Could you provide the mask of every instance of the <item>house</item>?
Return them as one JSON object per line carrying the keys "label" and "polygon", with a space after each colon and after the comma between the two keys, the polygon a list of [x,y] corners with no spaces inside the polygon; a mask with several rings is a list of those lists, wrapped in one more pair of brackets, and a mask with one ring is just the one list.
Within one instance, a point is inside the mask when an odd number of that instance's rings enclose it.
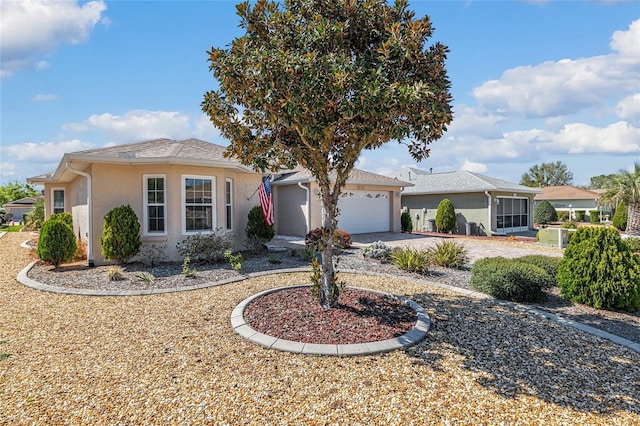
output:
{"label": "house", "polygon": [[570,218],[575,219],[577,214],[584,217],[589,221],[589,212],[593,210],[601,210],[600,198],[602,191],[594,191],[568,185],[561,186],[549,186],[541,188],[541,193],[537,194],[534,199],[534,208],[537,203],[543,200],[547,201],[555,208],[558,213],[565,212]]}
{"label": "house", "polygon": [[42,195],[36,195],[38,196],[28,197],[22,198],[2,205],[5,211],[5,217],[9,220],[13,221],[17,223],[25,221],[24,215],[30,212],[34,207],[37,201],[45,197]]}
{"label": "house", "polygon": [[[66,153],[53,173],[33,177],[26,180],[32,184],[44,185],[45,219],[55,213],[68,212],[72,214],[75,235],[86,242],[89,264],[104,263],[99,239],[102,234],[104,216],[115,207],[128,204],[135,210],[140,222],[143,247],[161,247],[167,260],[182,261],[176,245],[190,235],[215,232],[219,229],[232,234],[236,250],[244,247],[248,212],[259,203],[258,191],[264,175],[240,163],[237,159],[224,157],[225,147],[195,139],[180,140],[158,139],[144,142]],[[399,230],[399,213],[401,188],[407,184],[394,179],[354,169],[339,205],[342,209],[340,226],[351,233]],[[272,179],[275,231],[281,234],[302,236],[322,223],[322,209],[319,200],[317,183],[308,170],[298,168],[271,174]]]}
{"label": "house", "polygon": [[[339,210],[338,227],[352,234],[376,232],[400,232],[400,193],[403,187],[412,185],[406,182],[358,169],[353,169],[340,196],[338,206]],[[309,170],[301,168],[285,170],[275,176],[272,183],[274,198],[275,229],[278,234],[290,236],[303,236],[310,230],[322,226],[322,205],[319,195],[319,185]]]}
{"label": "house", "polygon": [[407,167],[388,174],[390,176],[414,184],[404,188],[401,194],[402,210],[410,212],[414,231],[435,231],[434,222],[439,203],[446,198],[452,201],[457,215],[457,225],[454,233],[462,234],[467,233],[481,235],[504,235],[533,229],[533,197],[540,192],[540,189],[528,187],[467,171],[460,171],[441,173],[432,173],[411,167]]}

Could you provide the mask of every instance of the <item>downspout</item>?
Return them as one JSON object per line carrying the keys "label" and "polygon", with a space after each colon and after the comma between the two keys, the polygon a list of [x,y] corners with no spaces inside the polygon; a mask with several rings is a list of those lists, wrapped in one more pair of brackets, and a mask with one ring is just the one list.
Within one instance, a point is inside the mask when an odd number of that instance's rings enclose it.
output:
{"label": "downspout", "polygon": [[92,184],[91,175],[85,172],[75,169],[68,164],[70,163],[64,163],[67,170],[73,173],[86,177],[87,181],[87,203],[88,225],[88,248],[87,252],[88,262],[88,266],[91,267],[95,266],[93,256],[93,240],[92,217]]}
{"label": "downspout", "polygon": [[306,216],[305,220],[306,224],[306,230],[305,234],[310,232],[310,189],[302,184],[302,182],[298,182],[298,186],[306,191]]}
{"label": "downspout", "polygon": [[487,195],[488,199],[488,232],[491,233],[493,232],[492,227],[492,199],[491,195],[488,191],[484,191],[485,195]]}

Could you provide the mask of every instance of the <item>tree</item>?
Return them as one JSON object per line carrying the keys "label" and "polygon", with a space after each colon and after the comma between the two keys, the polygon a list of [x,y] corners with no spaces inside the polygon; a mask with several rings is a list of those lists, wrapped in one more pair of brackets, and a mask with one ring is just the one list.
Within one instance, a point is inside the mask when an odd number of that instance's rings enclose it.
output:
{"label": "tree", "polygon": [[628,209],[626,234],[640,236],[640,162],[635,161],[633,172],[625,170],[620,170],[619,174],[615,175],[609,180],[602,197],[603,200],[610,203],[611,205],[615,205],[624,201],[628,203]]}
{"label": "tree", "polygon": [[572,184],[573,178],[573,174],[568,170],[567,165],[560,161],[553,163],[544,163],[532,166],[527,173],[523,174],[519,184],[531,187],[558,186]]}
{"label": "tree", "polygon": [[404,0],[397,0],[393,6],[377,0],[286,0],[284,4],[259,0],[253,6],[247,1],[236,6],[245,35],[235,39],[227,49],[212,48],[209,54],[210,69],[219,83],[219,90],[205,93],[202,109],[230,142],[226,154],[261,170],[298,164],[310,170],[317,182],[324,211],[320,303],[326,309],[337,305],[338,290],[333,263],[333,235],[337,225],[339,195],[362,149],[375,149],[392,140],[406,144],[413,158],[419,161],[429,156],[429,144],[442,136],[452,119],[450,85],[445,68],[448,48],[440,43],[425,46],[433,30],[428,16],[417,19]]}
{"label": "tree", "polygon": [[16,181],[15,182],[6,184],[0,187],[0,206],[7,203],[24,198],[29,197],[35,196],[39,194],[31,185],[27,184],[23,184]]}
{"label": "tree", "polygon": [[590,178],[590,182],[589,189],[602,189],[606,188],[608,181],[613,178],[616,174],[610,174],[608,175],[602,175],[594,176]]}

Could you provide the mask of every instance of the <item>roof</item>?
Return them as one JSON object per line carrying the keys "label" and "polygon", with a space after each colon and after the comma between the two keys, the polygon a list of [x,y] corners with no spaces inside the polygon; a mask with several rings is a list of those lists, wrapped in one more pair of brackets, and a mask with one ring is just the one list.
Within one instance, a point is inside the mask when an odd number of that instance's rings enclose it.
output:
{"label": "roof", "polygon": [[569,185],[563,186],[550,186],[541,188],[542,193],[536,195],[534,199],[537,200],[569,200],[588,199],[592,200],[601,198],[601,193]]}
{"label": "roof", "polygon": [[[350,184],[371,185],[402,187],[411,186],[414,184],[378,174],[369,172],[359,169],[353,168],[346,183]],[[297,167],[291,170],[283,170],[280,175],[275,178],[271,185],[280,185],[295,184],[299,182],[305,183],[307,182],[316,181],[310,170],[301,167]],[[334,174],[332,179],[336,179]]]}
{"label": "roof", "polygon": [[5,204],[1,207],[20,208],[28,208],[32,207],[39,199],[43,199],[45,197],[42,195],[37,195],[35,196],[22,198]]}
{"label": "roof", "polygon": [[407,167],[388,174],[389,176],[410,182],[415,186],[404,189],[402,195],[440,194],[445,193],[469,193],[489,191],[501,191],[537,194],[541,192],[538,188],[529,187],[467,171],[458,171],[439,173],[432,173],[411,167]]}
{"label": "roof", "polygon": [[176,164],[209,166],[225,168],[232,168],[253,173],[253,169],[243,165],[235,158],[224,158],[225,147],[201,140],[191,138],[183,140],[157,139],[148,141],[67,153],[63,157],[55,172],[32,177],[26,180],[30,183],[42,183],[52,181],[67,181],[72,179],[76,176],[67,171],[67,164],[74,163],[73,167],[81,170],[91,163],[134,164]]}

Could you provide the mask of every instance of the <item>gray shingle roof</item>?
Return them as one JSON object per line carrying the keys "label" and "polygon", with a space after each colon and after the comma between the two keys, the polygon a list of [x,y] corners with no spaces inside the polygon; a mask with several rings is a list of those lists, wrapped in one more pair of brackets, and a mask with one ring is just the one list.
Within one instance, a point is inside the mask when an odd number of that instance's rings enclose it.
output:
{"label": "gray shingle roof", "polygon": [[403,195],[433,194],[442,193],[463,193],[493,191],[500,191],[532,193],[541,193],[539,189],[524,186],[500,179],[490,177],[467,171],[459,171],[440,173],[431,173],[411,167],[407,167],[388,174],[388,175],[411,183],[415,186],[404,188]]}
{"label": "gray shingle roof", "polygon": [[208,142],[192,138],[192,139],[181,140],[159,139],[136,143],[112,146],[70,153],[72,157],[81,157],[85,158],[94,157],[97,159],[104,158],[173,158],[207,160],[219,161],[224,160],[225,147]]}
{"label": "gray shingle roof", "polygon": [[[402,181],[398,179],[353,168],[347,181],[350,184],[374,185],[404,187],[413,185],[411,183]],[[290,170],[283,170],[274,180],[272,184],[277,185],[293,184],[299,182],[308,182],[316,180],[308,169],[300,167]]]}

